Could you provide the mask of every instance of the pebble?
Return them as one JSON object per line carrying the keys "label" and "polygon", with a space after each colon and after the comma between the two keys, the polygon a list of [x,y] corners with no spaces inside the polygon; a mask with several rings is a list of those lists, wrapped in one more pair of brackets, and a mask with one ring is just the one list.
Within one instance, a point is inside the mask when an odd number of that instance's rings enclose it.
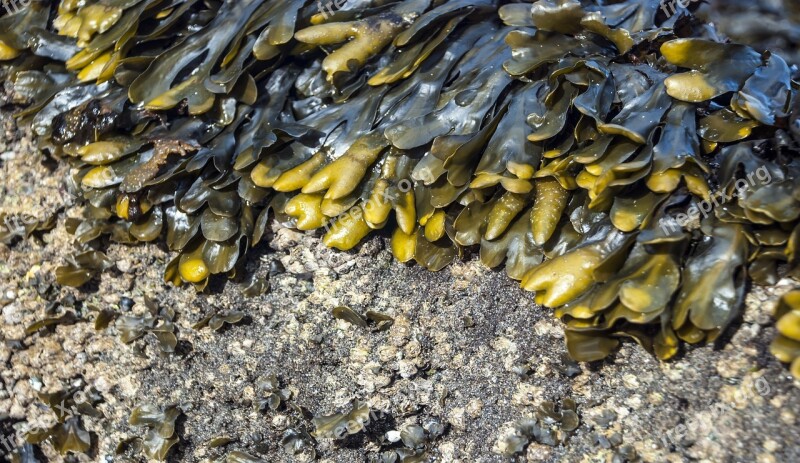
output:
{"label": "pebble", "polygon": [[396,430],[391,430],[393,431],[389,431],[386,433],[386,437],[388,441],[393,443],[397,442],[401,440],[401,436],[400,432]]}
{"label": "pebble", "polygon": [[42,391],[43,384],[40,378],[34,376],[29,379],[29,383],[30,383],[32,389],[38,392]]}
{"label": "pebble", "polygon": [[129,273],[133,267],[133,263],[128,259],[122,259],[116,262],[116,266],[119,271],[123,273]]}

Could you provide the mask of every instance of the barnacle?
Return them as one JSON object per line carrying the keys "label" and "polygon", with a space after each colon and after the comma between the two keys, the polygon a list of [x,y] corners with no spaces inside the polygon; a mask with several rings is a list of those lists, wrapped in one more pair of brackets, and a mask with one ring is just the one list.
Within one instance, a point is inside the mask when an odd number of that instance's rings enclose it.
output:
{"label": "barnacle", "polygon": [[[394,257],[437,271],[463,256],[466,247],[479,246],[481,262],[490,267],[501,267],[566,322],[568,351],[578,360],[597,360],[609,355],[626,336],[665,359],[677,354],[681,342],[713,342],[739,314],[747,277],[758,283],[776,282],[783,265],[797,273],[800,217],[796,129],[788,130],[796,100],[792,69],[779,55],[724,41],[711,27],[683,14],[664,18],[658,1],[537,0],[531,4],[490,0],[362,2],[329,15],[303,0],[77,2],[62,0],[53,25],[61,38],[46,30],[49,10],[42,3],[1,19],[0,60],[13,90],[32,105],[19,116],[31,119],[43,147],[72,166],[68,187],[87,204],[84,216],[67,220],[81,252],[57,273],[61,284],[82,285],[110,265],[101,252],[104,237],[125,244],[163,239],[174,256],[166,266],[165,281],[204,289],[217,274],[242,281],[248,251],[264,239],[271,217],[302,230],[322,230],[325,245],[347,251],[378,230],[389,232]],[[159,330],[151,318],[117,320],[130,340],[150,331],[172,344],[171,329]],[[392,321],[338,309],[334,315],[362,326],[386,327]],[[266,279],[248,278],[245,293],[257,296],[268,288]],[[213,314],[205,322],[217,326],[235,319]],[[48,60],[48,74],[32,56]],[[325,435],[337,424],[319,423]]]}

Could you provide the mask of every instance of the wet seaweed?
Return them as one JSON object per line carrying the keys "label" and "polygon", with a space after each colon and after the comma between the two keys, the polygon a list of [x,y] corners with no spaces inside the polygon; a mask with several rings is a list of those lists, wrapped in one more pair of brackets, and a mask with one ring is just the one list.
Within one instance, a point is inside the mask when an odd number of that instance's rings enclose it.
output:
{"label": "wet seaweed", "polygon": [[55,227],[57,222],[57,214],[53,214],[44,219],[38,219],[31,217],[10,215],[4,213],[0,213],[0,242],[7,245],[11,244],[20,238],[28,238],[36,233],[49,231]]}
{"label": "wet seaweed", "polygon": [[370,407],[365,403],[355,398],[350,405],[350,410],[326,415],[317,416],[313,418],[314,431],[312,435],[318,438],[342,439],[350,435],[356,434],[365,430],[366,424],[370,422]]}
{"label": "wet seaweed", "polygon": [[[61,284],[80,286],[110,266],[98,250],[104,239],[125,243],[162,240],[174,255],[165,270],[165,281],[204,290],[214,274],[242,280],[247,252],[264,239],[270,219],[303,230],[322,230],[325,245],[347,251],[378,229],[390,232],[394,257],[437,271],[463,256],[466,247],[479,247],[483,264],[501,267],[566,323],[568,351],[576,360],[593,361],[609,356],[624,338],[631,338],[662,359],[673,357],[684,343],[714,342],[740,314],[747,282],[769,284],[797,271],[800,218],[795,72],[780,55],[729,42],[687,11],[666,18],[657,0],[606,2],[569,0],[514,3],[489,0],[365,2],[327,16],[313,2],[252,0],[217,2],[146,0],[121,2],[63,1],[51,13],[47,2],[34,1],[31,7],[4,18],[0,44],[3,73],[14,91],[31,105],[19,116],[30,119],[43,149],[72,166],[68,187],[86,203],[85,216],[67,223],[80,251],[58,274]],[[247,294],[266,291],[266,281],[247,281]]]}
{"label": "wet seaweed", "polygon": [[224,463],[264,463],[267,461],[249,454],[245,452],[238,451],[234,451],[225,456]]}
{"label": "wet seaweed", "polygon": [[348,307],[344,306],[338,306],[333,309],[332,312],[333,317],[339,320],[343,320],[357,327],[362,328],[367,328],[368,326],[366,319],[361,315],[352,309]]}
{"label": "wet seaweed", "polygon": [[169,406],[163,408],[150,404],[145,404],[135,408],[130,415],[129,424],[138,427],[143,427],[146,431],[144,437],[135,439],[134,443],[136,448],[142,452],[149,459],[161,461],[165,461],[170,451],[180,440],[175,433],[176,421],[182,413],[181,409],[177,406]]}
{"label": "wet seaweed", "polygon": [[244,319],[245,315],[243,312],[237,311],[231,311],[227,312],[214,312],[204,317],[192,326],[192,328],[197,330],[208,327],[215,331],[219,331],[226,325],[233,325],[238,323]]}
{"label": "wet seaweed", "polygon": [[534,416],[522,418],[515,422],[511,433],[504,438],[500,445],[505,455],[512,456],[523,453],[529,444],[533,442],[549,446],[557,446],[565,442],[569,437],[580,425],[580,419],[577,413],[577,404],[571,399],[564,399],[558,408],[554,402],[546,401],[538,406]]}
{"label": "wet seaweed", "polygon": [[377,460],[381,463],[412,463],[428,461],[431,457],[427,450],[432,450],[432,446],[446,431],[446,425],[437,418],[429,418],[422,425],[409,423],[403,426],[398,430],[391,430],[386,433],[386,442],[381,446],[381,450]]}
{"label": "wet seaweed", "polygon": [[770,346],[770,351],[782,362],[789,364],[792,375],[800,380],[800,291],[793,290],[782,297],[776,305],[775,312],[778,334]]}
{"label": "wet seaweed", "polygon": [[290,389],[286,388],[281,388],[279,380],[275,374],[271,374],[257,382],[256,386],[260,396],[254,403],[255,409],[262,412],[268,409],[274,411],[276,411],[290,399],[292,398],[292,393]]}
{"label": "wet seaweed", "polygon": [[93,445],[92,434],[86,430],[83,421],[86,417],[99,418],[104,416],[95,406],[102,400],[95,390],[85,393],[78,388],[48,394],[40,393],[39,398],[56,416],[57,422],[48,428],[35,429],[26,433],[25,439],[28,444],[36,445],[49,441],[56,450],[63,455],[70,453],[88,453]]}
{"label": "wet seaweed", "polygon": [[[174,321],[175,315],[173,309],[159,307],[158,303],[145,296],[146,312],[140,315],[123,315],[116,318],[115,326],[120,336],[120,340],[125,344],[130,344],[150,334],[156,338],[160,351],[164,354],[174,353],[178,342]],[[215,323],[216,329],[221,328],[223,323],[231,321],[225,318],[216,318]],[[209,324],[215,316],[211,316],[205,324]],[[231,320],[237,319],[234,315]]]}

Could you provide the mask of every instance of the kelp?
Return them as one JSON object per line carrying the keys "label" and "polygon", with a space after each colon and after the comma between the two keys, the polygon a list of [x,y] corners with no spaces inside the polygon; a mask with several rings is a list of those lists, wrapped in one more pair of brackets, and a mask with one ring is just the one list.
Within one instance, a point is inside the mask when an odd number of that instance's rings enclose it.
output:
{"label": "kelp", "polygon": [[67,325],[76,323],[79,319],[73,311],[68,311],[57,317],[49,317],[33,323],[26,327],[25,332],[28,336],[46,328],[51,328],[60,325]]}
{"label": "kelp", "polygon": [[192,326],[192,328],[197,330],[208,327],[215,331],[220,331],[226,324],[231,325],[237,324],[244,319],[245,315],[243,312],[237,311],[231,311],[227,312],[214,312],[204,317]]}
{"label": "kelp", "polygon": [[307,458],[311,460],[316,459],[316,451],[314,445],[315,443],[313,437],[303,429],[288,428],[283,434],[280,444],[287,455],[293,458]]}
{"label": "kelp", "polygon": [[38,219],[31,216],[9,215],[11,214],[0,213],[0,242],[7,245],[11,244],[19,238],[27,238],[31,236],[35,233],[44,232],[51,230],[56,226],[57,218],[57,214],[53,214],[44,219]]}
{"label": "kelp", "polygon": [[336,319],[343,320],[355,326],[362,328],[367,328],[367,322],[364,317],[359,314],[351,308],[344,306],[335,307],[332,311],[332,314]]}
{"label": "kelp", "polygon": [[385,314],[369,310],[363,315],[348,307],[344,306],[339,306],[332,309],[332,314],[334,318],[345,321],[350,324],[358,328],[369,329],[376,332],[388,330],[394,323],[393,318]]}
{"label": "kelp", "polygon": [[265,463],[267,461],[244,452],[239,451],[235,451],[228,454],[224,459],[225,463]]}
{"label": "kelp", "polygon": [[[686,11],[665,18],[658,0],[597,1],[541,0],[530,3],[490,0],[361,2],[347,9],[323,14],[314,2],[259,0],[220,2],[144,0],[117,2],[61,2],[49,24],[44,2],[7,18],[0,48],[4,76],[32,108],[19,116],[31,118],[42,148],[72,166],[68,188],[87,205],[84,216],[67,222],[81,253],[59,272],[62,284],[82,285],[108,266],[99,251],[106,240],[128,243],[163,240],[173,256],[165,268],[165,281],[204,290],[214,275],[245,281],[245,293],[257,296],[267,289],[266,280],[246,279],[244,264],[250,249],[265,239],[270,219],[303,230],[322,230],[325,245],[347,251],[378,230],[387,231],[395,258],[437,271],[464,256],[467,247],[478,247],[481,261],[489,267],[501,266],[566,323],[568,352],[579,361],[599,360],[611,354],[623,338],[631,338],[664,360],[677,354],[681,342],[713,342],[740,314],[746,282],[769,283],[797,271],[800,209],[796,83],[785,60],[776,54],[732,43]],[[333,315],[360,326],[391,323],[338,308]],[[129,331],[134,338],[151,329],[151,322],[136,322]],[[214,327],[237,319],[211,314]]]}
{"label": "kelp", "polygon": [[[770,4],[763,4],[755,3],[745,0],[713,0],[709,2],[709,8],[698,10],[703,15],[702,19],[716,24],[720,32],[733,41],[757,45],[758,49],[769,50],[779,54],[788,61],[795,63],[800,62],[800,56],[797,46],[800,42],[800,8],[797,3],[792,0],[778,0]],[[758,20],[753,20],[751,15],[758,15]]]}

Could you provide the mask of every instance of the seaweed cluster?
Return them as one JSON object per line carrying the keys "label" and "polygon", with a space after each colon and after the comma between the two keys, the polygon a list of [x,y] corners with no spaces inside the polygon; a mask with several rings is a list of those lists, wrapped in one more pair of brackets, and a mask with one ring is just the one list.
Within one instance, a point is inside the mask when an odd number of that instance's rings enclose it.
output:
{"label": "seaweed cluster", "polygon": [[428,452],[436,440],[446,432],[446,426],[439,418],[430,418],[421,425],[415,424],[408,424],[401,426],[399,430],[393,430],[386,433],[387,443],[381,447],[379,463],[417,463],[431,460],[431,456]]}
{"label": "seaweed cluster", "polygon": [[[172,447],[180,441],[175,432],[176,422],[183,412],[178,406],[172,405],[162,409],[155,405],[146,404],[134,409],[129,419],[129,425],[146,428],[145,438],[137,438],[130,441],[135,449],[142,452],[149,459],[160,461],[165,461],[167,455]],[[118,449],[119,454],[125,445]]]}
{"label": "seaweed cluster", "polygon": [[283,403],[290,399],[292,394],[288,388],[284,389],[280,389],[280,382],[275,374],[272,374],[258,382],[257,387],[260,393],[264,394],[266,397],[258,399],[255,404],[256,410],[263,411],[268,408],[273,411],[278,409],[281,405]]}
{"label": "seaweed cluster", "polygon": [[145,302],[147,313],[140,315],[124,315],[116,319],[116,327],[120,335],[120,340],[126,344],[130,344],[148,334],[152,334],[157,339],[160,350],[164,353],[173,353],[178,343],[174,325],[175,312],[170,308],[161,308],[152,299],[145,297]]}
{"label": "seaweed cluster", "polygon": [[357,327],[365,329],[370,329],[374,332],[387,331],[394,323],[393,318],[385,314],[369,310],[363,315],[348,307],[344,306],[340,306],[332,309],[332,314],[334,318],[343,320]]}
{"label": "seaweed cluster", "polygon": [[205,288],[213,274],[242,279],[247,252],[263,240],[269,218],[301,230],[323,229],[325,245],[348,251],[376,229],[391,233],[391,250],[397,259],[438,271],[476,247],[484,264],[504,270],[566,323],[568,351],[576,360],[591,361],[609,356],[623,337],[631,337],[664,360],[676,355],[681,340],[691,343],[713,342],[739,314],[747,280],[768,284],[797,269],[800,207],[798,171],[793,70],[779,55],[724,41],[713,28],[683,10],[667,18],[658,0],[501,2],[496,0],[358,0],[334,12],[320,12],[316,1],[62,0],[55,9],[43,0],[0,20],[0,57],[10,88],[31,103],[19,116],[30,118],[42,148],[73,166],[68,184],[86,202],[85,217],[71,227],[81,256],[58,274],[61,283],[81,285],[106,266],[97,254],[106,238],[125,244],[163,239],[175,256],[166,266],[165,281]]}
{"label": "seaweed cluster", "polygon": [[49,394],[40,393],[39,398],[56,416],[57,422],[48,428],[40,428],[29,431],[25,436],[25,441],[29,444],[40,444],[46,440],[50,441],[55,449],[64,455],[70,452],[87,453],[92,446],[92,435],[84,428],[82,417],[102,418],[104,414],[94,407],[103,399],[96,391],[91,390],[86,394],[78,388],[73,388]]}

